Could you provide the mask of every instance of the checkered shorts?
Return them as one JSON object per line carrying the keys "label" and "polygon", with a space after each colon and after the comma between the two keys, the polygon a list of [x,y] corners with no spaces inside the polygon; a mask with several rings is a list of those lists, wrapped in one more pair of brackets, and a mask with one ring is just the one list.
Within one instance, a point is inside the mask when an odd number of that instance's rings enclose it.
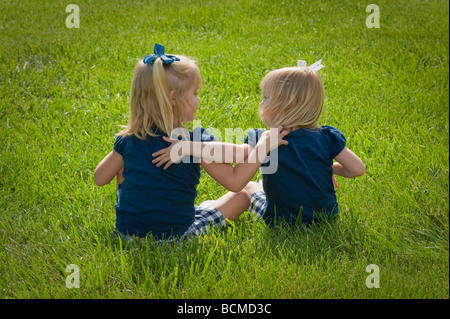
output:
{"label": "checkered shorts", "polygon": [[265,213],[267,206],[266,195],[264,192],[260,191],[252,194],[250,200],[250,205],[249,209],[251,213],[253,213],[258,217],[262,218]]}
{"label": "checkered shorts", "polygon": [[[206,234],[214,227],[221,228],[226,226],[226,222],[221,212],[216,208],[209,205],[214,201],[210,200],[201,203],[199,206],[195,206],[195,216],[194,221],[191,225],[181,237],[189,237],[187,236]],[[262,218],[266,210],[267,205],[266,198],[266,194],[261,191],[260,192],[256,192],[251,195],[249,208],[250,212],[255,214],[257,217]],[[132,241],[134,238],[121,233],[116,230],[117,233],[124,239]]]}

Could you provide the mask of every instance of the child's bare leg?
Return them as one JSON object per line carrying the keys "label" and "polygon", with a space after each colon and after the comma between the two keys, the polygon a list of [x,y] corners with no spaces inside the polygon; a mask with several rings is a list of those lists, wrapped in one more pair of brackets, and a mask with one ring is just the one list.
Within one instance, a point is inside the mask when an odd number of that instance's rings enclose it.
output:
{"label": "child's bare leg", "polygon": [[262,186],[259,183],[255,182],[249,182],[244,188],[244,190],[248,192],[250,198],[252,194],[260,191],[264,191]]}
{"label": "child's bare leg", "polygon": [[[243,190],[237,193],[233,192],[229,192],[221,197],[214,201],[211,205],[216,208],[221,212],[225,219],[232,220],[236,220],[243,212],[247,210],[250,204],[250,196],[247,191]],[[226,225],[229,225],[228,221]]]}

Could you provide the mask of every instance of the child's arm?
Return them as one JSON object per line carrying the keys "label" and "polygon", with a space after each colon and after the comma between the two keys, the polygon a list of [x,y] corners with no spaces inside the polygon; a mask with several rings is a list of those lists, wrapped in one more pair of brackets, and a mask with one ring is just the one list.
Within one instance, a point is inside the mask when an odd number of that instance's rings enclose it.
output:
{"label": "child's arm", "polygon": [[213,162],[218,163],[239,163],[244,161],[248,156],[252,149],[250,145],[246,144],[238,145],[230,143],[214,142],[202,142],[180,141],[163,136],[164,140],[172,144],[167,148],[162,149],[152,154],[155,158],[152,162],[158,167],[165,164],[164,169],[166,169],[174,163],[178,162],[185,156],[189,155],[201,158],[205,163],[209,163]]}
{"label": "child's arm", "polygon": [[102,186],[107,184],[111,182],[114,177],[120,172],[124,164],[122,156],[114,150],[108,154],[98,165],[95,170],[94,175],[94,181],[98,186]]}
{"label": "child's arm", "polygon": [[217,163],[206,163],[202,160],[202,166],[208,174],[224,187],[233,192],[238,192],[242,190],[253,177],[266,157],[269,152],[281,145],[286,145],[289,143],[283,139],[290,131],[282,131],[279,127],[277,132],[269,131],[264,132],[255,147],[250,152],[248,156],[244,162],[237,164],[234,168],[231,164]]}
{"label": "child's arm", "polygon": [[365,167],[363,163],[359,157],[346,147],[334,158],[337,162],[333,163],[333,174],[349,178],[361,176],[365,173]]}
{"label": "child's arm", "polygon": [[[248,145],[236,145],[227,143],[213,142],[196,142],[182,141],[166,139],[172,145],[153,154],[154,157],[159,156],[153,161],[158,167],[166,163],[164,169],[180,160],[186,155],[190,155],[201,158],[203,167],[207,172],[211,176],[224,187],[234,192],[240,191],[251,179],[259,168],[269,152],[281,145],[286,145],[289,143],[283,139],[291,130],[282,131],[281,126],[280,128],[264,132],[254,148]],[[238,153],[241,147],[244,154],[249,154],[245,158],[244,162],[240,163],[234,167],[226,162],[235,162],[241,159],[230,155]]]}

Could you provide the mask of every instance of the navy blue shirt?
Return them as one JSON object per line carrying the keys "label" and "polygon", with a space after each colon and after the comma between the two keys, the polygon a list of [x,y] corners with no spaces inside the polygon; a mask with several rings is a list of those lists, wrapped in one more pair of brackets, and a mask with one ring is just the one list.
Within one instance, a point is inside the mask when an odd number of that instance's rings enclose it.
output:
{"label": "navy blue shirt", "polygon": [[[134,135],[122,136],[117,137],[114,144],[114,150],[122,156],[124,161],[123,182],[117,186],[116,199],[116,229],[123,234],[143,237],[150,233],[158,239],[181,235],[187,230],[194,221],[195,209],[194,205],[197,194],[196,188],[200,178],[200,165],[198,159],[187,157],[181,162],[176,165],[172,165],[164,171],[163,166],[159,167],[152,163],[153,158],[152,153],[171,145],[161,138],[167,135],[160,131],[161,136],[154,137],[148,136],[146,140],[141,140]],[[196,128],[193,133],[189,132],[190,139],[197,141],[211,141],[215,139],[209,132],[202,128]]]}
{"label": "navy blue shirt", "polygon": [[[331,126],[323,126],[315,130],[299,129],[294,131],[285,137],[289,144],[278,147],[276,156],[269,155],[270,162],[262,164],[261,170],[263,177],[263,185],[267,200],[267,207],[263,218],[270,226],[274,221],[283,219],[291,223],[297,222],[298,218],[303,222],[308,223],[328,215],[338,214],[338,205],[332,180],[332,169],[333,159],[342,151],[346,144],[346,140],[343,134],[337,129]],[[264,130],[252,130],[248,134],[245,142],[254,146]],[[267,166],[278,160],[276,170],[270,174],[265,174],[263,166]]]}

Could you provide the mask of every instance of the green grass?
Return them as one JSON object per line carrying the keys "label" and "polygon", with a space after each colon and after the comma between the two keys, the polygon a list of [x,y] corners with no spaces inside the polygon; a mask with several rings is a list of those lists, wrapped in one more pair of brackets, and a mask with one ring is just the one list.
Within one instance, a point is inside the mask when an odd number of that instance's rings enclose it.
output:
{"label": "green grass", "polygon": [[[449,9],[447,1],[380,1],[380,29],[367,29],[365,4],[355,1],[245,1],[154,1],[150,3],[121,1],[76,1],[80,8],[80,29],[66,29],[66,7],[71,1],[1,1],[0,6],[0,250],[0,297],[9,298],[449,298],[449,26]],[[129,92],[135,61],[152,52],[155,41],[164,44],[168,53],[189,55],[197,60],[203,77],[202,101],[197,116],[204,127],[225,128],[263,128],[258,112],[260,79],[270,70],[295,65],[297,59],[307,60],[309,65],[322,57],[325,68],[320,71],[326,90],[325,108],[319,124],[337,126],[348,137],[348,146],[366,163],[367,173],[359,179],[338,179],[339,220],[308,228],[279,226],[269,229],[246,213],[229,228],[176,245],[172,243],[158,244],[149,239],[143,244],[122,242],[113,235],[114,222],[115,184],[97,188],[93,181],[93,172],[97,164],[112,148],[114,136],[127,121]],[[198,190],[198,202],[218,197],[227,192],[204,172]],[[380,272],[380,288],[366,288],[366,266],[378,264]],[[80,287],[69,289],[65,284],[68,264],[76,264],[80,270]]]}

